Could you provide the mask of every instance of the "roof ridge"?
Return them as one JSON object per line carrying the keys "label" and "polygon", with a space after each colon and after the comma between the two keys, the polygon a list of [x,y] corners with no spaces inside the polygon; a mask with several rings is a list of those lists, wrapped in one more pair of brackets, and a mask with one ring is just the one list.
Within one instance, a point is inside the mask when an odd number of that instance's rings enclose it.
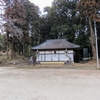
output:
{"label": "roof ridge", "polygon": [[45,41],[52,40],[68,40],[66,39],[49,39]]}
{"label": "roof ridge", "polygon": [[36,46],[33,46],[32,49],[59,49],[70,48],[68,49],[72,48],[70,49],[75,48],[79,48],[80,46],[76,44],[70,42],[65,39],[51,39],[49,40],[45,40],[47,41],[43,42],[40,44]]}

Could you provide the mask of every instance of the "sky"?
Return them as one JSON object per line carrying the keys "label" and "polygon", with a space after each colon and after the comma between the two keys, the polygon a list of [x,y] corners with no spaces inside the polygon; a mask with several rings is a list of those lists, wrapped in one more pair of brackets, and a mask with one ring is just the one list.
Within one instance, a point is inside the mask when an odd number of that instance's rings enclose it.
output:
{"label": "sky", "polygon": [[39,5],[38,6],[43,13],[43,8],[47,6],[51,6],[53,1],[54,0],[28,0],[31,2],[35,4],[35,5]]}

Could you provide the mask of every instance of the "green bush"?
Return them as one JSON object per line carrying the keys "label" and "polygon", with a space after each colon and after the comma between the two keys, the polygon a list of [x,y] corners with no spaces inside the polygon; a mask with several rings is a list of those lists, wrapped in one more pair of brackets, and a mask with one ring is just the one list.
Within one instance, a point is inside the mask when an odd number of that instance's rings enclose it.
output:
{"label": "green bush", "polygon": [[0,64],[2,64],[2,61],[0,61]]}

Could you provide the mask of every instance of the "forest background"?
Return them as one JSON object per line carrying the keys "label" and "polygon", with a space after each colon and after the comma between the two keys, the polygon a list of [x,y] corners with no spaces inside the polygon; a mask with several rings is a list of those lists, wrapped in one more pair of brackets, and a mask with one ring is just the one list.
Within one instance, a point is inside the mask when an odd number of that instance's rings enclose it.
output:
{"label": "forest background", "polygon": [[[0,50],[6,52],[8,58],[14,59],[17,56],[29,57],[31,53],[31,52],[30,48],[43,42],[48,39],[66,39],[71,42],[80,45],[80,60],[82,59],[83,55],[83,48],[88,48],[89,52],[89,56],[94,59],[96,59],[95,39],[94,28],[94,21],[96,21],[96,25],[98,41],[98,51],[100,51],[100,4],[100,0],[54,0],[51,7],[48,6],[44,8],[44,14],[41,14],[40,8],[33,3],[32,3],[28,0],[0,0],[0,9],[1,13],[0,16],[0,20],[2,19],[0,26],[1,31],[0,36]],[[11,55],[9,55],[9,50],[11,53]]]}

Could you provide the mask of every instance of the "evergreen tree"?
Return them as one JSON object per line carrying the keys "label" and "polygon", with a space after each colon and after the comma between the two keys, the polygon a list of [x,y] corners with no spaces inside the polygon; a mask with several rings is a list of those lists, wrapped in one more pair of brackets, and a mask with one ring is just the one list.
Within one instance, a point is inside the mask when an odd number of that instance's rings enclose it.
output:
{"label": "evergreen tree", "polygon": [[98,12],[99,14],[100,7],[99,3],[100,5],[100,1],[98,0],[80,0],[77,6],[77,10],[79,11],[81,18],[86,18],[88,21],[90,28],[90,37],[92,49],[93,57],[93,59],[96,59],[96,53],[95,40],[94,32],[93,27],[93,22],[94,20],[98,20],[99,18],[97,14]]}
{"label": "evergreen tree", "polygon": [[65,38],[70,41],[73,42],[74,42],[75,34],[78,29],[78,22],[79,24],[78,20],[80,20],[76,17],[77,15],[76,7],[78,0],[71,1],[67,0],[66,1],[64,0],[54,0],[53,5],[52,3],[52,7],[46,7],[44,11],[47,13],[44,17],[44,19],[45,19],[48,26],[46,28],[48,27],[48,33],[49,37],[54,39],[55,38]]}

